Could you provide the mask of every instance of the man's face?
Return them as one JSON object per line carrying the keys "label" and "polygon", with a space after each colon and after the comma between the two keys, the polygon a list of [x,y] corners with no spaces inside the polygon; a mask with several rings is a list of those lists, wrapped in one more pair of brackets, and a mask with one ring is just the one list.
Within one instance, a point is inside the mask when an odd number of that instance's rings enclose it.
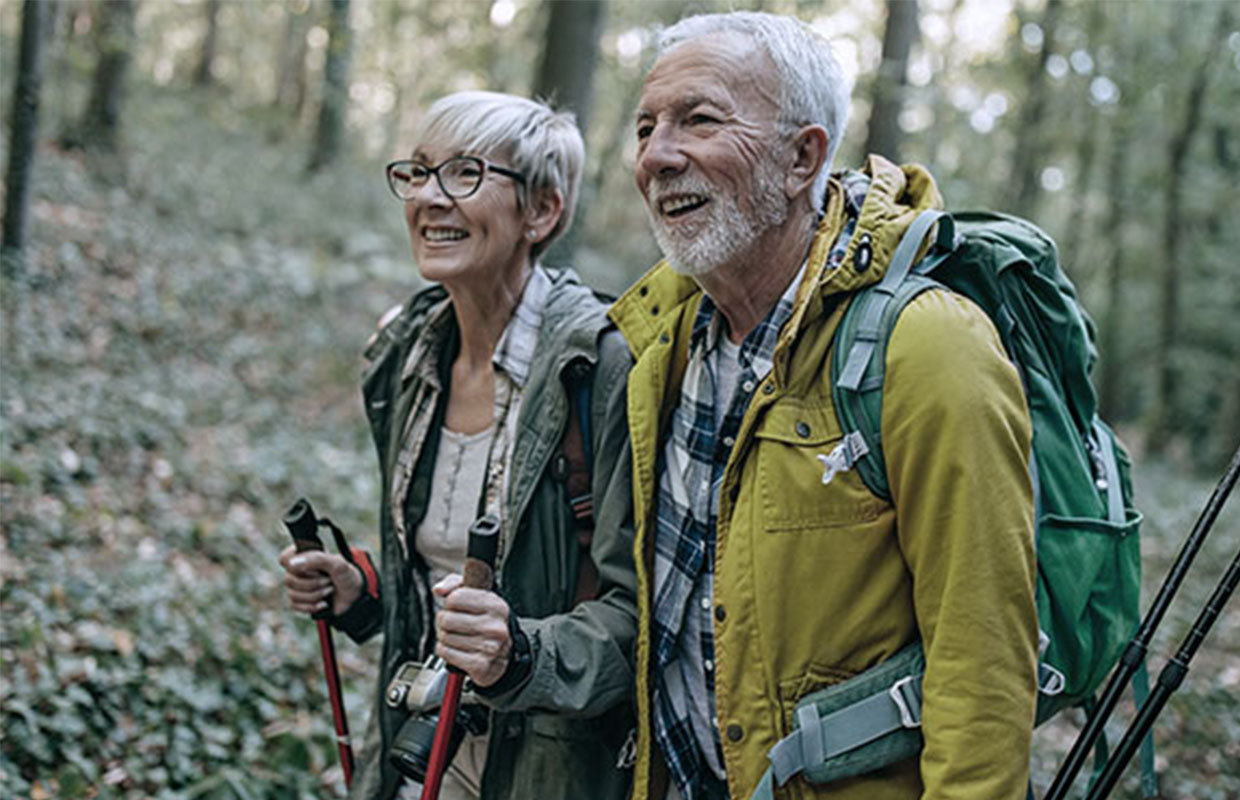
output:
{"label": "man's face", "polygon": [[768,56],[737,34],[713,34],[675,47],[660,58],[646,79],[636,122],[638,145],[635,179],[644,198],[656,240],[673,267],[684,274],[702,275],[745,256],[765,231],[783,224],[788,214],[788,198],[784,190],[784,170],[780,160],[778,81]]}

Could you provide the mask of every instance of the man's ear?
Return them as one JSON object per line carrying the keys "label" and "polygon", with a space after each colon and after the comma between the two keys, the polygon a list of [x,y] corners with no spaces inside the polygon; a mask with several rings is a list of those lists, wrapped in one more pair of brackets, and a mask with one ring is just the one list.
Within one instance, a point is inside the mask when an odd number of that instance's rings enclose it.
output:
{"label": "man's ear", "polygon": [[541,241],[551,234],[564,212],[564,199],[562,193],[557,189],[547,189],[531,195],[525,211],[525,227],[528,234],[533,233],[528,237],[536,242]]}
{"label": "man's ear", "polygon": [[826,161],[829,140],[825,129],[819,125],[808,125],[803,127],[794,135],[792,143],[794,160],[788,171],[785,181],[785,190],[790,200],[810,190],[815,179]]}

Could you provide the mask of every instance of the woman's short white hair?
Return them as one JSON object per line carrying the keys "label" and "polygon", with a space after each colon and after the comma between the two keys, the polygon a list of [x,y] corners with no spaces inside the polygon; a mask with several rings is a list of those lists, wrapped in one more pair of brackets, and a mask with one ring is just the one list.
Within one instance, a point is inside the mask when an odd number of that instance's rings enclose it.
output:
{"label": "woman's short white hair", "polygon": [[809,124],[823,125],[828,137],[827,157],[813,187],[815,207],[821,209],[825,199],[825,188],[832,162],[840,144],[850,110],[851,88],[832,52],[828,42],[805,23],[795,18],[758,12],[732,12],[690,16],[659,32],[657,47],[659,56],[677,46],[701,37],[721,33],[735,33],[749,38],[761,47],[771,59],[779,74],[781,123],[798,127]]}
{"label": "woman's short white hair", "polygon": [[534,244],[532,252],[536,258],[571,226],[582,178],[584,159],[584,143],[572,112],[556,111],[544,102],[507,94],[483,91],[462,91],[442,97],[431,105],[419,125],[414,150],[433,143],[436,147],[504,161],[504,165],[522,173],[526,180],[525,191],[517,193],[523,207],[528,198],[544,191],[558,190],[564,199],[563,211],[556,225],[548,236]]}

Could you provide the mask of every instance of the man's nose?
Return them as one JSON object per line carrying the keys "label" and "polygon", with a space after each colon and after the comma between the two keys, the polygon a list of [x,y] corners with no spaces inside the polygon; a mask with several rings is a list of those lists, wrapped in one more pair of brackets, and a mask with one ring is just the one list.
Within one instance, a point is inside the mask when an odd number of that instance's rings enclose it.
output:
{"label": "man's nose", "polygon": [[685,168],[687,161],[675,131],[668,125],[661,123],[653,128],[644,143],[638,159],[639,172],[651,177],[661,175],[665,176],[677,174]]}

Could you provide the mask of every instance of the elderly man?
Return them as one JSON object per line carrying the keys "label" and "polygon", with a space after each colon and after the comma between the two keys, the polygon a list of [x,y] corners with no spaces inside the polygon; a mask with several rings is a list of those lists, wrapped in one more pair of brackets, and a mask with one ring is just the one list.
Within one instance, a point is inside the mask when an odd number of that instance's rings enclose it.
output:
{"label": "elderly man", "polygon": [[637,644],[638,722],[635,799],[749,798],[763,780],[770,749],[796,729],[798,699],[878,665],[919,638],[925,651],[920,755],[830,784],[810,783],[802,772],[775,789],[776,797],[887,798],[945,797],[990,800],[1023,797],[1027,788],[1037,649],[1029,420],[1020,383],[990,322],[976,306],[946,291],[926,291],[904,311],[889,344],[882,412],[883,446],[893,502],[872,496],[853,469],[824,478],[822,460],[842,439],[828,386],[832,336],[848,293],[881,277],[900,237],[918,212],[942,203],[928,172],[870,157],[863,171],[827,174],[847,118],[848,89],[825,41],[794,19],[747,12],[686,18],[662,33],[658,60],[647,77],[636,120],[636,179],[665,259],[633,286],[611,310],[637,358],[627,389],[633,454],[640,631]]}

